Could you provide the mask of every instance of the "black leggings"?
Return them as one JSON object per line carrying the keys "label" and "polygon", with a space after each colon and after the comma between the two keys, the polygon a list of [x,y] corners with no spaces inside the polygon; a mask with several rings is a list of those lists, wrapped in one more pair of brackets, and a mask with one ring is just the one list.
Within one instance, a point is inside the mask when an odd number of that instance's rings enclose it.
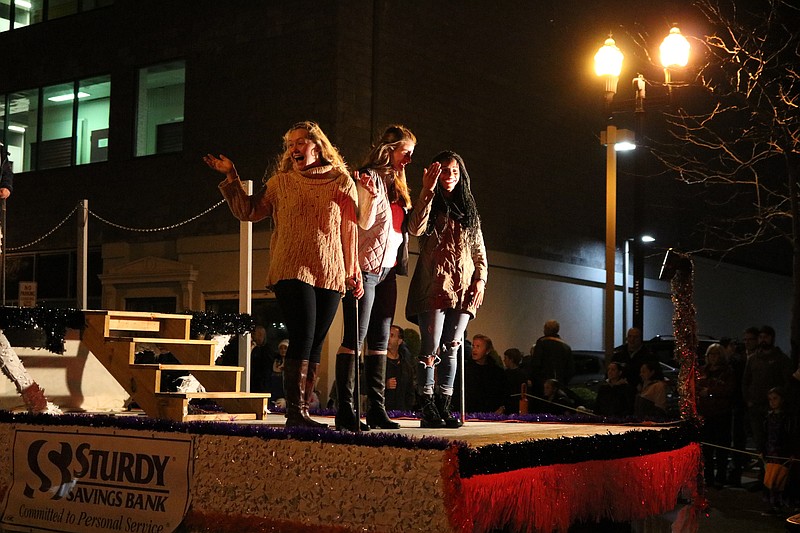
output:
{"label": "black leggings", "polygon": [[337,291],[315,287],[296,279],[278,281],[273,288],[283,315],[289,337],[289,344],[286,356],[289,359],[303,360],[308,359],[312,364],[320,362],[322,345],[334,318],[342,295]]}

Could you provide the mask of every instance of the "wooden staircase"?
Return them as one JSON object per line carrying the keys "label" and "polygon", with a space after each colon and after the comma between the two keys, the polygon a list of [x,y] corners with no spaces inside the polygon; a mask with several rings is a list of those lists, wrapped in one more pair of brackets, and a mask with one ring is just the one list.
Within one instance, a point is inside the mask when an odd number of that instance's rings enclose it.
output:
{"label": "wooden staircase", "polygon": [[[264,420],[269,394],[241,392],[240,386],[243,366],[215,366],[215,341],[190,339],[190,315],[98,310],[84,312],[86,324],[82,334],[82,341],[149,417],[182,422],[204,420]],[[162,373],[166,371],[191,373],[208,392],[160,392]],[[181,364],[135,364],[135,354],[143,350],[136,345],[154,345],[172,353]],[[210,400],[221,409],[200,411],[190,406],[190,400]]]}

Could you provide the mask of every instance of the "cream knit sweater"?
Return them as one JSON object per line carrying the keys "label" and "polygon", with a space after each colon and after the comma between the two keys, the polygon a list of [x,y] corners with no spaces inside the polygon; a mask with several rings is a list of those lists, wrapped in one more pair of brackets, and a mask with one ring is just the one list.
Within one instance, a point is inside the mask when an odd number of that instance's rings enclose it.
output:
{"label": "cream knit sweater", "polygon": [[243,221],[256,221],[271,216],[275,225],[270,244],[270,261],[266,283],[269,288],[282,279],[296,279],[317,287],[345,293],[345,278],[354,275],[358,267],[356,257],[357,250],[356,189],[354,182],[349,176],[328,165],[301,172],[295,170],[274,174],[263,189],[251,196],[247,195],[239,179],[224,180],[219,187],[235,217]]}

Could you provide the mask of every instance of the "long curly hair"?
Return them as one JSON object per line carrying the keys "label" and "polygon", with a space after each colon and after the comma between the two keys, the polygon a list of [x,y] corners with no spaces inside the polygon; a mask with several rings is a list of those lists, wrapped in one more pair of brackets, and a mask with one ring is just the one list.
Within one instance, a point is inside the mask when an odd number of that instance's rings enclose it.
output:
{"label": "long curly hair", "polygon": [[[294,124],[286,132],[283,136],[283,152],[278,158],[275,166],[279,172],[287,172],[293,168],[293,161],[291,157],[291,153],[288,147],[288,138],[292,131],[303,129],[308,132],[308,137],[320,147],[320,158],[323,163],[331,165],[343,173],[348,174],[347,164],[336,148],[321,129],[318,124],[312,121],[303,121]],[[269,168],[264,178],[267,179],[269,172]]]}
{"label": "long curly hair", "polygon": [[480,228],[480,219],[477,208],[471,189],[471,181],[464,162],[460,155],[450,150],[445,150],[436,155],[430,162],[444,164],[455,161],[459,168],[460,177],[449,199],[444,196],[441,183],[437,182],[431,213],[425,233],[430,234],[434,231],[437,214],[444,213],[457,219],[466,230],[470,240],[474,240]]}
{"label": "long curly hair", "polygon": [[416,144],[417,140],[413,133],[403,125],[395,124],[386,128],[367,156],[362,166],[364,168],[369,168],[377,171],[383,175],[390,175],[394,178],[387,188],[388,195],[390,202],[397,202],[407,209],[411,207],[410,193],[404,169],[400,171],[393,170],[392,161],[393,152],[401,145],[407,142]]}

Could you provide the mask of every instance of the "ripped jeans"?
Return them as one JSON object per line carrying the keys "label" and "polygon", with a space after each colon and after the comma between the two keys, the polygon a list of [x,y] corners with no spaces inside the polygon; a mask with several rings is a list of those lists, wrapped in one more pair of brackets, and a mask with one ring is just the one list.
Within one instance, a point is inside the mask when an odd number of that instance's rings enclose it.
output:
{"label": "ripped jeans", "polygon": [[[457,367],[457,357],[471,314],[453,309],[438,309],[418,314],[418,321],[421,338],[420,364],[418,368],[418,381],[422,395],[432,395],[434,391],[434,373],[438,372],[438,387],[440,394],[452,396]],[[438,370],[434,368],[436,362],[429,364],[425,359],[435,355],[439,359]]]}

